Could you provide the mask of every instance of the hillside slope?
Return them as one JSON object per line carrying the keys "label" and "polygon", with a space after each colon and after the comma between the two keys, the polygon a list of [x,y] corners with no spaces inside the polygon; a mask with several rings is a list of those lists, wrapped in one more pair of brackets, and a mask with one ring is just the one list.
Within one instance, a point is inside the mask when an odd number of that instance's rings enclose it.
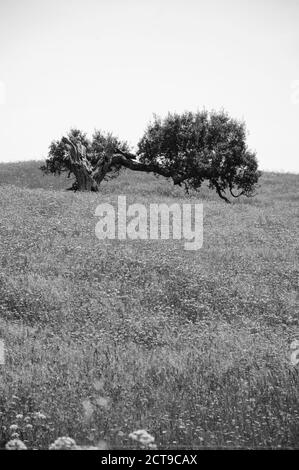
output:
{"label": "hillside slope", "polygon": [[[43,176],[36,170],[40,163],[0,164],[0,336],[5,341],[6,361],[0,372],[2,391],[0,401],[0,441],[3,445],[11,436],[10,425],[17,424],[21,437],[32,447],[46,447],[58,436],[69,435],[81,443],[105,442],[109,448],[130,448],[129,433],[136,429],[146,429],[155,436],[157,445],[162,448],[265,447],[298,447],[298,372],[290,360],[290,342],[298,337],[298,290],[297,225],[298,175],[263,174],[258,196],[252,199],[241,199],[228,206],[206,188],[198,195],[187,196],[168,181],[150,175],[125,172],[117,179],[104,184],[100,194],[77,194],[58,190],[70,186],[69,181]],[[204,246],[199,251],[186,251],[181,240],[98,240],[95,235],[95,209],[99,203],[108,202],[117,206],[117,195],[127,195],[127,204],[136,202],[148,205],[154,202],[179,203],[204,202]],[[24,420],[25,416],[33,428],[29,433]],[[36,418],[36,412],[42,412],[46,418]]]}

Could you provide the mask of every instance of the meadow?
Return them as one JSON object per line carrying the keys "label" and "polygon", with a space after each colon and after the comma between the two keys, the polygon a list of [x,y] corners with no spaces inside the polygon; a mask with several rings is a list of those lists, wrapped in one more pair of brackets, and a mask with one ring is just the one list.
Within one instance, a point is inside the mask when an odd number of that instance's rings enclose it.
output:
{"label": "meadow", "polygon": [[[5,364],[0,366],[0,448],[17,436],[30,448],[47,448],[59,436],[71,436],[78,444],[120,449],[136,448],[136,443],[128,436],[134,430],[145,429],[154,437],[158,449],[245,448],[299,448],[299,369],[290,362],[290,343],[299,338],[298,253],[298,175],[263,173],[256,198],[238,199],[228,206],[205,186],[200,193],[186,194],[161,177],[125,171],[117,178],[103,184],[99,194],[64,191],[72,183],[64,177],[44,176],[39,170],[40,162],[0,164],[0,337],[5,343]],[[170,203],[202,202],[204,206],[204,245],[199,251],[186,251],[181,240],[98,240],[95,235],[95,208],[102,202],[116,204],[118,195],[126,195],[128,203]]]}

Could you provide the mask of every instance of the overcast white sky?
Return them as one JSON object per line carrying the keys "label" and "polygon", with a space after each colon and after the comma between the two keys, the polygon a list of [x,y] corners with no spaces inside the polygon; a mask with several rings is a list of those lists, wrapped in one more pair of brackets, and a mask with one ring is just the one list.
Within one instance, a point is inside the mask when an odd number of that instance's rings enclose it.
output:
{"label": "overcast white sky", "polygon": [[262,169],[299,172],[299,0],[16,0],[0,0],[0,161],[10,161],[45,158],[51,141],[75,126],[90,133],[96,128],[110,131],[136,145],[153,113],[164,116],[169,111],[176,111],[225,108],[233,117],[245,119],[250,134],[248,140],[250,147],[255,150]]}

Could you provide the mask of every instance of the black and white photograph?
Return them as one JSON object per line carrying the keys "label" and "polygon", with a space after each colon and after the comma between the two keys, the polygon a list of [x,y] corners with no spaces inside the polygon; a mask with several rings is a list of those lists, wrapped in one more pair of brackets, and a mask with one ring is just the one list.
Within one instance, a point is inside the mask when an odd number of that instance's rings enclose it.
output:
{"label": "black and white photograph", "polygon": [[[260,451],[290,451],[299,450],[299,4],[299,0],[0,0],[0,452],[6,458],[36,459],[46,451],[50,462],[66,449],[73,463],[83,455],[87,469],[109,464],[133,469],[141,465],[183,465],[206,468],[213,455],[242,456],[255,455]],[[20,454],[8,450],[27,450]]]}

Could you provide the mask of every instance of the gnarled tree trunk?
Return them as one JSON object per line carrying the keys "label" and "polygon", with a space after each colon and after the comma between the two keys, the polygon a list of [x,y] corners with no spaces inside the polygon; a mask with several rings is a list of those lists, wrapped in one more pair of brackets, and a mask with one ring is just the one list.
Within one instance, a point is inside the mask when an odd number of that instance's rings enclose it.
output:
{"label": "gnarled tree trunk", "polygon": [[69,151],[69,157],[68,166],[70,173],[74,174],[76,179],[75,186],[76,190],[81,191],[93,191],[97,192],[99,189],[99,187],[93,176],[92,168],[86,157],[86,151],[85,147],[81,144],[74,144],[72,141],[65,137],[64,140],[65,141]]}

